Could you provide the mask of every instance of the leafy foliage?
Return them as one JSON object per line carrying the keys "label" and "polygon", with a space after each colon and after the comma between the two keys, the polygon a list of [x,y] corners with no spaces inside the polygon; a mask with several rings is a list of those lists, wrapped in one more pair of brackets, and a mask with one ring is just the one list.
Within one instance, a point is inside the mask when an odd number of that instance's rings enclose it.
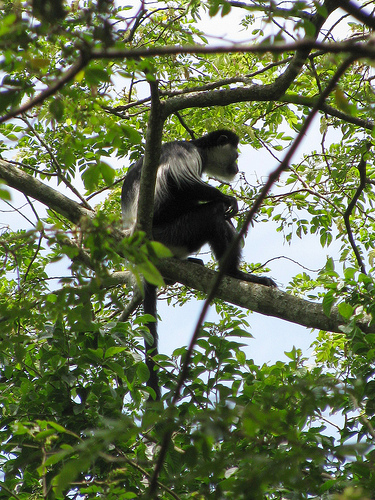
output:
{"label": "leafy foliage", "polygon": [[[3,218],[0,240],[0,407],[1,415],[0,498],[22,499],[97,498],[109,499],[156,498],[151,486],[156,483],[158,498],[269,499],[368,499],[374,496],[375,381],[374,285],[372,275],[374,264],[374,93],[371,2],[359,2],[348,10],[347,1],[229,2],[225,0],[165,2],[113,2],[106,0],[4,1],[0,15],[0,155],[0,195]],[[157,87],[164,141],[189,138],[219,127],[236,129],[242,142],[278,162],[291,147],[306,118],[348,54],[352,63],[319,110],[319,147],[306,145],[303,154],[274,185],[253,221],[272,223],[290,245],[312,235],[327,254],[325,264],[315,272],[306,270],[290,278],[287,293],[320,301],[328,320],[336,305],[343,320],[339,331],[320,331],[314,340],[315,361],[307,360],[299,348],[286,353],[287,362],[258,366],[244,350],[252,336],[246,312],[221,300],[216,300],[217,321],[204,323],[193,349],[179,399],[175,400],[177,384],[189,349],[184,346],[156,357],[163,389],[162,402],[150,403],[144,384],[149,375],[143,356],[143,338],[148,336],[148,318],[137,308],[143,277],[157,286],[165,286],[157,264],[171,253],[139,231],[125,237],[120,232],[120,185],[129,164],[141,157],[153,127],[151,89]],[[245,227],[247,214],[265,184],[260,174],[254,181],[243,173],[236,185],[219,187],[242,201],[237,227]],[[166,290],[168,301],[182,305],[203,293],[172,284]],[[61,201],[63,195],[70,198],[72,210],[87,210],[78,223]],[[210,36],[222,20],[229,35],[218,40]],[[18,174],[19,183],[5,182],[4,164]],[[39,193],[33,179],[55,189]],[[358,320],[368,321],[369,334],[360,329]],[[247,264],[255,272],[262,266]],[[12,186],[25,196],[21,199]]]}

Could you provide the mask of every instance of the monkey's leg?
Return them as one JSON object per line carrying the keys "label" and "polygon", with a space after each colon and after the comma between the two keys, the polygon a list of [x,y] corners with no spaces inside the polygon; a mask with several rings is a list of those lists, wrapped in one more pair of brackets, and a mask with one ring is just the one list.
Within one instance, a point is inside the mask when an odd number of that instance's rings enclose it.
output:
{"label": "monkey's leg", "polygon": [[[226,214],[225,207],[221,206],[218,206],[215,212],[215,219],[216,223],[211,234],[210,240],[208,242],[220,265],[227,251],[231,247],[233,240],[237,237],[237,232],[230,220],[226,220]],[[241,257],[241,249],[239,242],[232,250],[226,263],[225,273],[240,280],[261,284],[266,286],[277,287],[276,283],[270,278],[243,272],[239,268]]]}
{"label": "monkey's leg", "polygon": [[[167,224],[154,226],[153,234],[156,239],[172,249],[176,256],[186,256],[199,250],[204,244],[208,243],[220,265],[220,263],[237,234],[236,230],[230,221],[225,218],[227,207],[223,202],[209,202],[203,204],[191,206],[186,212]],[[276,286],[272,279],[243,272],[239,269],[239,265],[241,257],[241,249],[239,243],[232,251],[226,266],[225,272],[229,275],[239,279],[261,284],[268,286]]]}
{"label": "monkey's leg", "polygon": [[205,244],[210,242],[218,230],[216,220],[218,217],[218,210],[220,219],[224,220],[225,207],[223,203],[219,202],[209,202],[202,204],[185,207],[185,212],[173,218],[168,223],[162,224],[155,224],[153,228],[153,234],[154,238],[172,249],[176,256],[188,255],[197,251]]}

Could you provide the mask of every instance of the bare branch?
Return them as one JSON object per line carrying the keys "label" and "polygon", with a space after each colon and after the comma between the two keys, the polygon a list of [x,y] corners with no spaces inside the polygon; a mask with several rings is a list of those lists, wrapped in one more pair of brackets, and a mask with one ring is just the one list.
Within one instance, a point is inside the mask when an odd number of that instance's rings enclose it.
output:
{"label": "bare branch", "polygon": [[143,296],[141,292],[138,287],[134,286],[133,289],[133,296],[131,300],[124,309],[121,314],[118,318],[117,321],[122,322],[126,322],[137,308],[142,302]]}
{"label": "bare branch", "polygon": [[[331,106],[324,102],[319,105],[319,110],[331,116],[335,117],[339,119],[358,126],[362,128],[367,129],[372,131],[375,125],[375,121],[363,119],[352,115],[349,115]],[[293,94],[286,94],[280,98],[279,101],[282,102],[305,106],[312,108],[318,101],[319,97],[307,97],[299,95]]]}
{"label": "bare branch", "polygon": [[363,23],[370,28],[375,29],[375,18],[374,16],[363,11],[361,7],[359,7],[349,0],[336,0],[339,7],[340,7],[351,15],[358,20]]}
{"label": "bare branch", "polygon": [[360,196],[366,185],[366,162],[365,155],[370,150],[371,144],[367,142],[367,151],[362,154],[360,162],[358,168],[360,175],[360,183],[355,193],[344,214],[344,220],[348,236],[349,241],[356,257],[359,266],[363,274],[367,274],[363,261],[358,248],[355,243],[354,237],[352,231],[350,223],[350,216]]}
{"label": "bare branch", "polygon": [[128,43],[132,41],[135,35],[137,29],[141,23],[144,16],[147,12],[147,11],[142,4],[136,17],[135,18],[133,26],[130,31],[128,37],[123,42]]}
{"label": "bare branch", "polygon": [[266,14],[268,14],[273,17],[280,17],[285,19],[289,19],[292,17],[303,19],[312,20],[314,15],[305,11],[293,9],[285,9],[277,7],[275,3],[271,2],[269,6],[258,6],[254,5],[252,6],[247,3],[239,1],[234,0],[230,0],[228,3],[233,7],[238,8],[242,8],[248,11],[253,12],[259,12],[260,10]]}
{"label": "bare branch", "polygon": [[142,58],[175,55],[202,54],[200,55],[211,54],[248,53],[263,54],[268,52],[274,54],[281,54],[287,52],[294,52],[300,50],[319,50],[322,54],[327,53],[337,54],[342,53],[351,54],[357,58],[368,58],[372,60],[375,58],[375,46],[367,42],[363,43],[351,40],[340,42],[321,42],[310,39],[303,39],[290,43],[283,43],[252,45],[237,44],[221,46],[202,46],[196,45],[153,47],[155,46],[141,48],[129,49],[119,49],[93,50],[90,56],[92,60],[103,59],[137,59]]}
{"label": "bare branch", "polygon": [[299,72],[311,50],[316,49],[324,53],[348,53],[358,58],[364,58],[375,59],[375,46],[371,44],[348,41],[337,43],[326,43],[306,39],[288,44],[266,44],[249,46],[238,44],[227,46],[184,46],[154,47],[121,50],[111,49],[101,51],[95,50],[90,53],[81,53],[80,61],[69,70],[62,78],[22,106],[0,117],[0,124],[24,112],[41,103],[56,92],[75,77],[91,60],[102,59],[138,59],[144,57],[151,57],[184,54],[215,54],[240,52],[245,53],[263,53],[270,52],[276,54],[297,51],[289,67],[273,84],[261,86],[255,85],[247,89],[236,89],[222,90],[213,95],[196,96],[192,99],[168,101],[168,115],[185,108],[202,106],[225,105],[240,101],[258,100],[262,101],[281,97]]}
{"label": "bare branch", "polygon": [[26,118],[22,117],[22,121],[26,124],[28,128],[46,150],[48,153],[55,168],[58,177],[72,192],[81,201],[83,206],[88,209],[92,209],[85,199],[66,177],[63,173],[61,167],[53,153],[52,149],[50,147]]}

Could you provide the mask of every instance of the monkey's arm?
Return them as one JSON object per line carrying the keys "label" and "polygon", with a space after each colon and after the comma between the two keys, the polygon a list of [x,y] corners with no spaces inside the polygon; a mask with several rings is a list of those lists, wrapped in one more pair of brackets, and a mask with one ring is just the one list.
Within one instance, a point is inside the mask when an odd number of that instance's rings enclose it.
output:
{"label": "monkey's arm", "polygon": [[201,201],[199,202],[219,201],[224,203],[227,208],[226,211],[226,218],[230,218],[237,214],[238,210],[238,206],[236,198],[232,196],[227,195],[223,193],[218,189],[202,181],[197,181],[193,183],[186,184],[182,187],[181,192],[182,195],[187,197],[192,200]]}

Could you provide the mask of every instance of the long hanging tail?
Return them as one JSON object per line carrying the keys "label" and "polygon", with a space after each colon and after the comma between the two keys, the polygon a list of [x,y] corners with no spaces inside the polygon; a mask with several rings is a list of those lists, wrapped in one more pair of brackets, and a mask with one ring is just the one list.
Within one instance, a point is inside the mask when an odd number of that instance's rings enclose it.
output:
{"label": "long hanging tail", "polygon": [[[150,376],[146,385],[154,390],[156,395],[156,400],[160,400],[161,396],[160,388],[158,382],[158,376],[155,364],[153,360],[154,355],[158,354],[158,349],[157,318],[157,287],[148,283],[145,280],[144,285],[144,299],[143,306],[145,314],[150,314],[155,318],[155,322],[148,323],[146,324],[153,338],[153,343],[151,344],[145,339],[146,360],[146,364],[150,372]],[[154,398],[150,397],[151,401]]]}

